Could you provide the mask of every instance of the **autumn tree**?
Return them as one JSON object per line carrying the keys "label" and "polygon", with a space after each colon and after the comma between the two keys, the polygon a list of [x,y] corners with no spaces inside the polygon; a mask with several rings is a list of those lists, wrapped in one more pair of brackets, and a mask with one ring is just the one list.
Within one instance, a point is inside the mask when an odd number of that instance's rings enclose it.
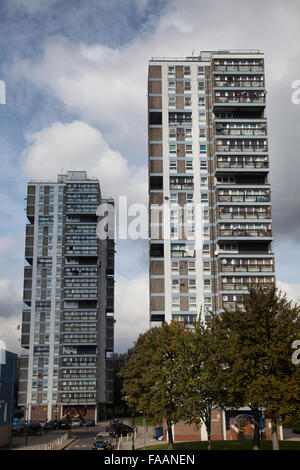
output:
{"label": "autumn tree", "polygon": [[276,426],[281,420],[299,412],[299,382],[297,378],[298,371],[292,361],[292,343],[297,338],[299,329],[299,314],[300,308],[291,304],[275,287],[266,288],[262,287],[250,287],[248,295],[244,296],[243,309],[237,308],[232,311],[227,310],[212,319],[213,328],[219,345],[217,356],[222,366],[216,379],[219,383],[221,392],[220,403],[223,407],[237,409],[245,405],[249,406],[254,417],[254,428],[253,449],[260,449],[260,439],[259,424],[262,411],[268,417],[272,419],[273,433],[273,448],[278,449]]}
{"label": "autumn tree", "polygon": [[166,422],[168,435],[169,449],[173,449],[173,442],[172,425],[187,417],[183,401],[186,384],[184,380],[184,369],[181,355],[182,347],[187,333],[184,326],[178,322],[165,323],[160,327],[155,327],[140,335],[134,346],[133,354],[120,373],[123,380],[123,393],[129,406],[139,411],[143,411],[152,419],[158,423]]}
{"label": "autumn tree", "polygon": [[211,450],[211,424],[212,410],[218,406],[218,402],[220,398],[220,388],[218,380],[217,380],[220,368],[220,364],[216,354],[219,347],[212,327],[209,323],[205,325],[199,320],[195,322],[193,329],[189,330],[185,337],[185,343],[180,355],[184,358],[185,379],[186,385],[185,390],[184,401],[186,410],[189,416],[188,421],[191,425],[193,423],[199,427],[202,421],[206,428],[208,439],[208,450]]}

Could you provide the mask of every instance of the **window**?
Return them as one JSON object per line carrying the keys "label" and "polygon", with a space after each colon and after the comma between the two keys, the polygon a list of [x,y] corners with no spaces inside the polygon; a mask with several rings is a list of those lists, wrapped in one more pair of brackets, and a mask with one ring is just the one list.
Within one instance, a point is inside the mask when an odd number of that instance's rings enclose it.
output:
{"label": "window", "polygon": [[206,121],[206,114],[204,113],[199,113],[199,121],[203,122]]}
{"label": "window", "polygon": [[174,96],[169,96],[169,106],[176,106],[176,97]]}
{"label": "window", "polygon": [[193,201],[193,193],[187,193],[186,196],[186,202],[188,203],[192,203]]}
{"label": "window", "polygon": [[207,161],[200,160],[200,169],[203,170],[207,170]]}
{"label": "window", "polygon": [[179,262],[177,261],[173,261],[172,264],[172,271],[178,271],[179,269]]}
{"label": "window", "polygon": [[198,104],[200,107],[204,107],[205,105],[205,97],[198,97]]}
{"label": "window", "polygon": [[192,160],[187,160],[186,163],[186,171],[192,171],[193,169],[193,164]]}
{"label": "window", "polygon": [[169,152],[171,153],[175,153],[177,152],[177,148],[176,144],[170,144],[169,147]]}
{"label": "window", "polygon": [[190,128],[186,128],[185,131],[185,137],[187,138],[191,137],[189,138],[192,138],[192,129]]}
{"label": "window", "polygon": [[172,279],[172,290],[179,290],[179,279]]}
{"label": "window", "polygon": [[202,66],[198,66],[198,75],[203,75],[204,73],[204,67]]}
{"label": "window", "polygon": [[176,128],[170,128],[169,131],[169,138],[176,138]]}
{"label": "window", "polygon": [[170,199],[171,203],[177,203],[178,201],[178,193],[171,193],[170,195]]}
{"label": "window", "polygon": [[191,72],[190,67],[191,66],[184,66],[184,75],[190,75]]}
{"label": "window", "polygon": [[204,145],[200,145],[200,154],[206,154],[207,149],[206,144],[202,144]]}
{"label": "window", "polygon": [[191,89],[191,82],[189,81],[184,81],[184,90],[186,91],[190,91]]}
{"label": "window", "polygon": [[201,177],[201,185],[202,187],[205,186],[203,187],[207,186],[208,182],[207,177]]}
{"label": "window", "polygon": [[175,90],[175,81],[169,81],[168,85],[168,89],[171,91]]}
{"label": "window", "polygon": [[186,154],[191,154],[192,152],[192,144],[186,144],[185,149]]}
{"label": "window", "polygon": [[197,304],[196,303],[196,297],[189,297],[189,307],[192,308],[196,308]]}
{"label": "window", "polygon": [[212,301],[211,297],[204,297],[204,303],[210,305],[211,305]]}
{"label": "window", "polygon": [[201,202],[207,202],[208,200],[208,194],[206,193],[202,193],[201,196]]}
{"label": "window", "polygon": [[202,138],[206,138],[206,129],[204,128],[199,128],[199,137]]}
{"label": "window", "polygon": [[195,271],[195,262],[193,261],[189,261],[188,264],[188,271]]}
{"label": "window", "polygon": [[170,167],[170,171],[177,171],[177,162],[175,160],[171,160],[170,162],[170,166],[168,167]]}
{"label": "window", "polygon": [[203,81],[199,81],[198,84],[198,91],[204,91],[205,89],[205,82]]}
{"label": "window", "polygon": [[196,279],[189,279],[188,283],[189,287],[189,290],[195,290],[196,288]]}
{"label": "window", "polygon": [[192,105],[191,101],[191,97],[187,96],[189,97],[185,97],[184,100],[184,106],[186,107],[190,107]]}
{"label": "window", "polygon": [[175,73],[175,67],[173,66],[168,66],[168,74],[170,75],[174,75]]}
{"label": "window", "polygon": [[179,308],[180,302],[180,297],[178,296],[173,296],[172,299],[172,307],[177,308]]}

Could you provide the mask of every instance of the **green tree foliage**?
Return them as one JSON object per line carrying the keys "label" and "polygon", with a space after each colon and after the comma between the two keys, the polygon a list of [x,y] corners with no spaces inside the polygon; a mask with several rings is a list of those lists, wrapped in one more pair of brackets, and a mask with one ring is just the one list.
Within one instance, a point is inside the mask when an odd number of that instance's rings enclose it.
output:
{"label": "green tree foliage", "polygon": [[211,417],[212,411],[218,404],[220,396],[220,388],[218,380],[217,380],[220,368],[220,364],[216,353],[219,347],[211,324],[206,327],[199,320],[194,326],[194,329],[189,331],[186,344],[182,354],[185,359],[186,387],[184,400],[186,409],[189,416],[189,423],[193,423],[199,426],[203,422],[206,428],[208,437],[208,449],[211,450]]}
{"label": "green tree foliage", "polygon": [[183,359],[181,354],[187,333],[184,326],[176,321],[169,324],[165,323],[160,327],[156,327],[149,330],[144,334],[140,335],[134,347],[134,352],[120,374],[123,379],[123,393],[129,406],[139,411],[144,411],[148,417],[158,424],[166,421],[168,431],[169,449],[173,449],[172,425],[186,417],[184,401],[186,383],[184,379],[185,373]]}
{"label": "green tree foliage", "polygon": [[259,420],[263,409],[266,417],[272,418],[273,426],[273,449],[279,448],[276,433],[276,425],[283,419],[291,417],[299,412],[300,397],[299,380],[299,372],[297,368],[292,362],[292,342],[298,337],[299,329],[299,316],[300,308],[293,305],[273,287],[269,288],[254,287],[249,289],[249,295],[244,297],[244,309],[227,310],[212,319],[211,324],[219,345],[217,356],[222,366],[216,379],[220,387],[220,393],[219,404],[226,408],[236,409],[246,405],[250,407],[254,416],[254,449],[260,449]]}

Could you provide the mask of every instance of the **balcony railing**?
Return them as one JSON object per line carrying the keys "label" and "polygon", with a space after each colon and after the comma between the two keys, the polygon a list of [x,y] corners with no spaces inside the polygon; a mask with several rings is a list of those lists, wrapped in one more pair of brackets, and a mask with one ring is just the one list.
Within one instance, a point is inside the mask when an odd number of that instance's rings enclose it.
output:
{"label": "balcony railing", "polygon": [[231,97],[215,96],[215,98],[214,102],[218,104],[257,104],[255,103],[265,104],[265,97],[251,97],[253,98],[247,97]]}
{"label": "balcony railing", "polygon": [[238,228],[234,229],[220,229],[219,232],[219,237],[272,237],[272,231],[269,229],[241,229]]}
{"label": "balcony railing", "polygon": [[215,73],[217,71],[221,71],[221,72],[225,71],[232,72],[263,72],[264,70],[262,66],[256,66],[258,65],[253,66],[247,65],[234,65],[236,66],[230,65],[215,65],[214,69]]}
{"label": "balcony railing", "polygon": [[273,272],[274,268],[273,264],[267,265],[250,265],[252,264],[246,265],[226,265],[220,264],[219,268],[219,272],[234,272],[238,273],[247,272]]}
{"label": "balcony railing", "polygon": [[219,193],[218,198],[218,202],[252,202],[256,203],[263,202],[270,202],[270,198],[269,195],[264,196],[262,195],[220,195]]}
{"label": "balcony railing", "polygon": [[264,86],[264,81],[254,80],[238,80],[232,81],[230,80],[226,81],[216,80],[214,84],[215,87],[220,88],[224,87],[228,87],[233,88],[231,87],[242,88],[263,88]]}
{"label": "balcony railing", "polygon": [[217,144],[216,147],[216,152],[266,152],[268,151],[267,146],[258,145],[256,146],[248,145],[244,145],[243,146],[242,141],[240,145],[231,145],[233,146],[227,145],[223,145]]}
{"label": "balcony railing", "polygon": [[246,212],[242,213],[238,212],[219,212],[219,219],[270,219],[271,215],[270,211],[258,211],[256,212]]}
{"label": "balcony railing", "polygon": [[258,285],[256,284],[262,285],[267,287],[273,285],[273,281],[267,282],[263,281],[263,282],[252,281],[254,282],[249,282],[248,284],[242,283],[222,283],[222,290],[237,291],[248,291],[250,285]]}
{"label": "balcony railing", "polygon": [[[232,157],[229,161],[226,156],[226,160],[224,159],[218,159],[217,164],[217,168],[239,168],[260,169],[264,169],[269,168],[269,164],[268,159],[263,160],[265,161],[253,159],[239,158]],[[230,150],[226,150],[224,151],[228,151]]]}
{"label": "balcony railing", "polygon": [[246,136],[244,137],[253,136],[266,136],[266,129],[261,129],[255,128],[251,129],[241,128],[224,128],[220,129],[216,128],[216,136],[217,138],[223,136]]}

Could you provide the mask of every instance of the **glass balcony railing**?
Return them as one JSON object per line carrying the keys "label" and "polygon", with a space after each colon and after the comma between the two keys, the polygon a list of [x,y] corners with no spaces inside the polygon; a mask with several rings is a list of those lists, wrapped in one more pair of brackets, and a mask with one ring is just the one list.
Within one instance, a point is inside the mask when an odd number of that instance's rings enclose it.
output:
{"label": "glass balcony railing", "polygon": [[223,211],[225,212],[219,212],[218,217],[219,215],[219,219],[270,219],[271,215],[270,211],[266,211],[248,212],[227,212]]}
{"label": "glass balcony railing", "polygon": [[236,97],[238,96],[233,97],[221,96],[215,96],[215,98],[214,102],[217,104],[265,104],[265,98],[264,96],[256,97],[244,96]]}
{"label": "glass balcony railing", "polygon": [[234,128],[219,128],[219,130],[217,126],[216,131],[216,136],[217,138],[223,136],[243,136],[247,137],[258,136],[266,136],[266,128],[260,128],[262,129],[256,128],[252,129]]}
{"label": "glass balcony railing", "polygon": [[268,150],[267,146],[265,145],[255,145],[257,146],[243,144],[241,141],[240,145],[227,145],[217,144],[216,147],[216,152],[267,152]]}
{"label": "glass balcony railing", "polygon": [[264,70],[262,66],[254,65],[215,65],[214,70],[216,72],[226,72],[224,71],[233,72],[257,72],[261,73],[265,71]]}
{"label": "glass balcony railing", "polygon": [[236,228],[234,229],[219,229],[219,237],[272,237],[272,233],[271,229],[246,229]]}
{"label": "glass balcony railing", "polygon": [[256,203],[263,202],[270,202],[270,196],[268,195],[243,195],[245,194],[237,195],[225,195],[219,194],[218,197],[218,202],[252,202]]}
{"label": "glass balcony railing", "polygon": [[240,265],[220,264],[219,267],[219,272],[227,273],[228,272],[242,273],[245,272],[255,272],[259,273],[264,272],[273,272],[274,268],[275,267],[271,264],[267,265],[255,265],[257,264]]}
{"label": "glass balcony railing", "polygon": [[[225,158],[218,158],[217,163],[217,168],[226,168],[257,169],[265,169],[269,168],[269,165],[268,158],[264,157],[255,159],[256,158],[241,158],[235,157],[229,158],[229,160],[226,156]],[[228,151],[230,150],[226,150],[224,151]]]}
{"label": "glass balcony railing", "polygon": [[218,88],[230,87],[231,88],[263,88],[264,86],[264,81],[256,80],[216,80],[214,84],[215,87]]}
{"label": "glass balcony railing", "polygon": [[256,281],[254,281],[244,284],[246,283],[222,283],[222,290],[225,291],[227,290],[232,291],[248,291],[250,285],[257,285],[270,286],[272,285],[274,281],[264,281],[264,280],[260,282]]}

